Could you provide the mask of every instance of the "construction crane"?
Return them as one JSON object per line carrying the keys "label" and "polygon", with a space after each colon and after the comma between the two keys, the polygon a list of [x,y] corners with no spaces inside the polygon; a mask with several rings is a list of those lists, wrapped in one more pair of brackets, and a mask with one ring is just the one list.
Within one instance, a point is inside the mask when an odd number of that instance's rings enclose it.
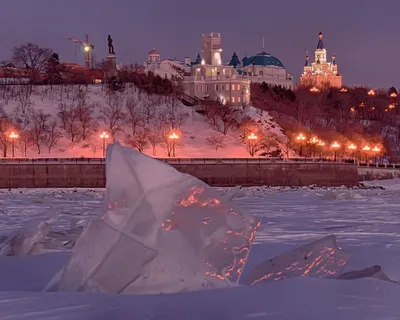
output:
{"label": "construction crane", "polygon": [[85,54],[85,64],[86,68],[90,69],[91,65],[91,53],[94,48],[94,45],[89,42],[89,38],[87,34],[86,33],[85,40],[85,41],[78,40],[73,38],[69,37],[67,39],[75,43],[83,44],[82,45],[82,49]]}

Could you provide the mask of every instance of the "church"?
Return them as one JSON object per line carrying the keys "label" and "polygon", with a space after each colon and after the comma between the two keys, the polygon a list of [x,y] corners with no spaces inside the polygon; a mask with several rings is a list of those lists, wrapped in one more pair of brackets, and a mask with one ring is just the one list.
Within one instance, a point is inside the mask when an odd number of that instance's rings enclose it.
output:
{"label": "church", "polygon": [[335,55],[332,55],[332,61],[330,62],[327,61],[327,51],[324,46],[323,39],[324,35],[321,31],[318,36],[319,36],[319,40],[315,52],[315,58],[314,62],[310,63],[308,54],[306,57],[306,60],[303,73],[300,78],[300,85],[310,87],[322,88],[331,87],[342,88],[342,76],[338,72],[338,67]]}

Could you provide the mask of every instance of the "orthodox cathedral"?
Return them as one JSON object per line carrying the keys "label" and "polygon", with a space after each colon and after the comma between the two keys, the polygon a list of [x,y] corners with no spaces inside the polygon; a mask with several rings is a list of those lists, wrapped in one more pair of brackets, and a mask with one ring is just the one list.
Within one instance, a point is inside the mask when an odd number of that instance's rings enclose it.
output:
{"label": "orthodox cathedral", "polygon": [[306,60],[303,73],[300,78],[300,85],[305,86],[311,86],[319,88],[330,87],[342,88],[342,76],[338,72],[338,68],[335,55],[332,55],[332,61],[330,62],[327,61],[327,51],[324,46],[323,39],[323,34],[321,31],[319,34],[319,39],[315,53],[315,58],[314,62],[310,63],[308,54],[306,57]]}

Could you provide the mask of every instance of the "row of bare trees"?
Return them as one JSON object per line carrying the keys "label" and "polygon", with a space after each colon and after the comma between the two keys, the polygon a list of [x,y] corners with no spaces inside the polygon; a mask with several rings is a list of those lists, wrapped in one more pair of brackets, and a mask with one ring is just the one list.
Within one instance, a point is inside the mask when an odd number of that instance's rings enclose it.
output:
{"label": "row of bare trees", "polygon": [[347,88],[343,89],[330,88],[316,92],[306,88],[298,88],[295,92],[278,87],[256,84],[251,87],[253,106],[268,111],[283,128],[288,136],[297,132],[308,131],[326,140],[340,139],[345,140],[384,140],[387,151],[400,149],[400,108],[396,90],[392,88],[388,91],[372,91],[367,88]]}

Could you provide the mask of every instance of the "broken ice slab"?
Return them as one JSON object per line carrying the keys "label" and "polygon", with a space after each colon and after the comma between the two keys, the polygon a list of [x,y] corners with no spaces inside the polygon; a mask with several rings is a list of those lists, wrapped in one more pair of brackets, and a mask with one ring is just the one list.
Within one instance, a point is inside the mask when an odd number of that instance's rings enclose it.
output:
{"label": "broken ice slab", "polygon": [[107,148],[106,170],[107,182],[103,210],[98,219],[90,222],[77,241],[72,253],[72,257],[62,274],[58,290],[73,291],[119,293],[159,293],[174,292],[231,286],[237,284],[247,259],[254,235],[259,225],[258,220],[248,214],[243,212],[228,198],[224,198],[215,190],[193,176],[181,173],[169,165],[148,157],[130,148],[115,143]]}
{"label": "broken ice slab", "polygon": [[243,282],[245,285],[254,285],[263,282],[281,280],[294,277],[302,276],[306,276],[322,278],[337,278],[352,255],[342,250],[337,246],[335,236],[331,235],[322,239],[306,244],[291,251],[286,252],[272,259],[266,261],[256,266],[249,271]]}
{"label": "broken ice slab", "polygon": [[22,229],[17,231],[4,242],[0,247],[0,255],[9,256],[15,256],[31,254],[36,254],[40,253],[43,249],[43,242],[45,238],[49,233],[53,224],[59,217],[60,213],[52,210],[47,215],[47,220],[43,221],[32,221],[26,226]]}

